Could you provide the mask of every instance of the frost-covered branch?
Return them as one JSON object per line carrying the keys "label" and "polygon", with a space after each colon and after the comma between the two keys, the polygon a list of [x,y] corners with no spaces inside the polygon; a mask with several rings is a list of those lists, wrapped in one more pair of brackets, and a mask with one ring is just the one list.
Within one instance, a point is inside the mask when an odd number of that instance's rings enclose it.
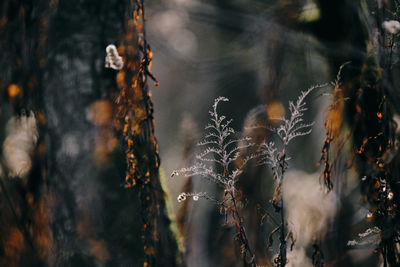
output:
{"label": "frost-covered branch", "polygon": [[259,149],[259,165],[268,165],[272,170],[274,179],[277,180],[278,184],[275,190],[275,195],[271,201],[277,213],[279,213],[281,218],[281,223],[278,229],[280,234],[279,240],[280,244],[279,254],[275,260],[276,266],[285,267],[287,259],[286,255],[287,249],[287,245],[286,224],[284,216],[284,205],[282,190],[282,185],[285,172],[287,168],[289,159],[286,155],[287,148],[289,144],[294,138],[310,134],[312,130],[313,122],[305,124],[303,116],[307,108],[305,98],[315,89],[325,86],[325,84],[310,87],[308,90],[302,91],[300,95],[295,102],[289,100],[289,116],[285,118],[280,118],[279,120],[281,124],[277,127],[271,130],[276,133],[283,145],[278,149],[273,141],[262,143]]}
{"label": "frost-covered branch", "polygon": [[[250,148],[254,145],[249,137],[235,138],[236,131],[229,126],[233,120],[231,119],[227,119],[226,116],[219,115],[217,110],[219,102],[225,102],[230,101],[224,97],[218,97],[215,100],[211,110],[209,111],[210,117],[210,123],[206,125],[205,129],[206,131],[205,137],[198,144],[199,146],[204,147],[203,151],[196,155],[196,158],[199,162],[190,167],[174,171],[172,176],[181,174],[187,176],[199,176],[211,180],[218,184],[223,186],[225,190],[234,191],[234,186],[243,167],[248,161],[256,157],[256,155],[252,154],[241,159],[241,164],[238,166],[233,166],[236,161],[241,157],[240,151],[246,148]],[[221,167],[221,171],[217,173],[215,166],[207,167],[206,163],[213,164],[213,165],[217,164]]]}
{"label": "frost-covered branch", "polygon": [[[249,266],[256,267],[255,256],[250,247],[243,224],[243,217],[241,217],[237,203],[235,185],[244,167],[248,161],[257,157],[255,153],[243,157],[240,152],[244,149],[250,148],[254,145],[249,137],[237,138],[235,130],[231,127],[232,119],[227,119],[224,115],[219,115],[217,110],[219,102],[227,102],[228,98],[218,96],[215,100],[211,110],[209,111],[210,117],[210,123],[206,125],[205,129],[206,133],[203,139],[197,144],[204,149],[196,156],[197,162],[193,166],[174,171],[171,175],[199,176],[210,180],[223,187],[224,191],[224,197],[222,201],[218,201],[205,193],[190,193],[183,192],[178,197],[179,202],[186,200],[189,197],[196,201],[200,198],[204,198],[218,203],[224,208],[226,216],[230,214],[235,223],[237,232],[237,239],[241,242],[244,266]],[[229,207],[224,203],[229,203]]]}
{"label": "frost-covered branch", "polygon": [[304,91],[302,91],[300,95],[295,102],[289,101],[289,106],[290,116],[287,118],[282,118],[282,124],[275,129],[276,132],[284,144],[286,147],[295,137],[307,135],[311,133],[311,128],[313,125],[313,123],[303,123],[304,121],[303,117],[304,113],[307,109],[305,99],[314,89],[326,86],[326,83],[321,85],[315,85]]}

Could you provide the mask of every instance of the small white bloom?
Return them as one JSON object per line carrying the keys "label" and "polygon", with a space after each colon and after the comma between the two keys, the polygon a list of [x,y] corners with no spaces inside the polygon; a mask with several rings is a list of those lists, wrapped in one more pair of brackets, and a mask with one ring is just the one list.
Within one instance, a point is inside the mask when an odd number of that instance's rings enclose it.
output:
{"label": "small white bloom", "polygon": [[186,193],[182,193],[178,196],[177,200],[178,198],[178,202],[181,202],[186,200]]}
{"label": "small white bloom", "polygon": [[198,195],[194,195],[193,198],[194,201],[198,201],[199,200],[199,196]]}
{"label": "small white bloom", "polygon": [[369,219],[373,217],[373,214],[370,212],[369,211],[366,217]]}
{"label": "small white bloom", "polygon": [[389,192],[387,197],[389,200],[393,199],[394,194],[392,193],[394,192]]}
{"label": "small white bloom", "polygon": [[388,32],[392,34],[397,34],[400,30],[400,22],[395,20],[392,20],[388,21],[384,21],[382,24],[383,29]]}

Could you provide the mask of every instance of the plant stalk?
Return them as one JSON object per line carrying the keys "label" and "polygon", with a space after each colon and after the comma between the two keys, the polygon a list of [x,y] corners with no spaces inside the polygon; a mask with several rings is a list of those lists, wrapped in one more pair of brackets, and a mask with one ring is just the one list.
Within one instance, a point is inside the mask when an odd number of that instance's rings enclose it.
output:
{"label": "plant stalk", "polygon": [[[253,267],[257,266],[255,262],[255,255],[252,251],[243,225],[243,220],[239,212],[235,198],[233,192],[230,191],[229,194],[231,198],[233,205],[233,216],[238,222],[239,230],[238,228],[239,239],[241,243],[244,247],[243,258],[243,263],[245,267],[249,266]],[[247,262],[247,252],[251,258],[251,262]]]}

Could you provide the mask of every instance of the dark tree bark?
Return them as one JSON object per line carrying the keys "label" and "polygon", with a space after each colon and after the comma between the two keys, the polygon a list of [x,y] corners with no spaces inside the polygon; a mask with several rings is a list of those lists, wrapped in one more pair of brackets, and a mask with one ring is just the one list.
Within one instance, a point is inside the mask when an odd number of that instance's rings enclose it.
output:
{"label": "dark tree bark", "polygon": [[[146,44],[144,30],[141,25],[133,23],[133,13],[135,9],[143,11],[143,2],[78,0],[38,1],[3,1],[0,5],[0,46],[3,53],[0,60],[1,122],[2,126],[0,137],[3,144],[0,205],[2,217],[0,221],[1,246],[0,255],[2,266],[95,266],[100,264],[106,266],[177,266],[179,261],[176,240],[169,227],[171,222],[166,211],[164,193],[160,183],[158,172],[159,162],[152,116],[152,105],[147,87],[149,56],[141,54]],[[33,165],[27,175],[18,174],[11,178],[4,148],[12,134],[4,127],[13,116],[18,122],[34,117],[33,130],[37,129],[38,140],[33,142],[34,149],[28,152]],[[124,90],[116,81],[123,72],[128,85],[137,84],[142,99],[133,99],[134,95],[126,95],[126,102],[134,102],[144,113],[137,113],[133,106],[124,104],[131,122],[146,118],[139,122],[140,133],[133,133],[134,145],[128,145],[125,133],[115,128],[120,105],[113,102]],[[125,68],[120,72],[104,68],[105,49],[110,43],[126,48],[124,54]],[[137,184],[135,188],[125,188],[125,169],[131,170],[132,166],[124,158],[129,158],[132,149],[141,164],[136,166]]]}
{"label": "dark tree bark", "polygon": [[[394,4],[389,5],[383,0],[380,7],[377,1],[370,1],[369,6],[363,1],[337,1],[333,2],[321,0],[318,2],[321,12],[321,19],[309,27],[312,31],[326,46],[326,54],[331,66],[332,74],[345,62],[351,61],[344,69],[340,89],[343,93],[342,100],[344,104],[338,112],[351,132],[349,138],[352,145],[350,160],[359,174],[362,193],[371,206],[371,219],[363,224],[364,229],[373,225],[382,230],[381,239],[378,247],[385,266],[397,266],[399,262],[399,254],[395,245],[398,239],[398,215],[393,207],[397,206],[398,198],[391,198],[388,194],[398,195],[398,152],[395,145],[397,141],[395,124],[393,120],[396,86],[391,78],[393,72],[389,49],[390,39],[381,26],[383,21],[390,19],[389,14],[395,14]],[[346,244],[346,235],[336,235],[341,231],[340,226],[351,223],[344,218],[349,218],[350,211],[343,205],[336,221],[333,231],[326,242],[331,243],[328,247],[335,247],[338,253],[331,253],[336,250],[330,250],[329,260],[336,264],[350,266],[351,260],[350,256],[338,258],[350,249],[344,245],[338,248],[337,244]],[[334,188],[340,188],[344,182],[336,179],[333,184]],[[378,258],[373,256],[367,260],[365,264],[373,264]],[[371,13],[375,17],[370,26],[368,18]],[[343,199],[344,203],[353,200],[349,199]],[[346,137],[335,136],[339,138],[346,139]]]}

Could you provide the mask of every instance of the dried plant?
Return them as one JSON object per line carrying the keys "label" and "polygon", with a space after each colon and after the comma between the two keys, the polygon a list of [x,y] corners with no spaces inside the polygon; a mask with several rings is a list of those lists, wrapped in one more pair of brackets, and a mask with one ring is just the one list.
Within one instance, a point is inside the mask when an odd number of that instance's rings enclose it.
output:
{"label": "dried plant", "polygon": [[240,151],[245,148],[249,148],[253,146],[249,137],[237,138],[235,130],[230,127],[232,120],[218,114],[217,108],[219,103],[229,101],[224,97],[219,97],[215,99],[212,109],[209,111],[210,117],[210,123],[205,127],[206,133],[204,138],[198,145],[205,148],[201,153],[196,156],[197,161],[193,166],[174,171],[171,176],[179,175],[190,176],[199,176],[217,184],[224,189],[224,199],[220,201],[204,192],[200,193],[181,193],[178,197],[178,201],[184,201],[188,197],[192,197],[196,202],[200,197],[217,202],[225,213],[225,218],[231,216],[236,226],[237,234],[236,236],[241,245],[241,252],[243,256],[243,262],[244,266],[256,266],[255,259],[255,255],[250,247],[244,226],[244,220],[240,213],[238,200],[236,195],[237,191],[235,185],[244,166],[249,160],[255,158],[256,154],[251,154],[243,158],[240,154]]}
{"label": "dried plant", "polygon": [[260,148],[260,165],[269,165],[272,170],[274,179],[276,180],[278,184],[275,190],[274,196],[271,202],[274,207],[276,212],[280,214],[280,225],[274,230],[272,232],[269,238],[271,243],[273,233],[279,233],[280,235],[279,239],[280,243],[279,254],[274,260],[275,265],[280,267],[286,265],[287,257],[287,241],[290,237],[293,246],[294,240],[291,232],[287,233],[286,229],[286,224],[284,214],[284,203],[282,191],[282,185],[286,169],[287,169],[289,157],[286,156],[288,146],[293,139],[300,136],[304,136],[310,134],[314,123],[304,123],[304,113],[307,109],[305,99],[314,89],[325,86],[325,84],[310,87],[308,90],[302,92],[295,102],[289,101],[289,108],[290,114],[288,118],[275,118],[281,122],[281,124],[275,128],[270,128],[270,130],[276,133],[282,144],[278,149],[275,142],[263,143]]}
{"label": "dried plant", "polygon": [[342,71],[345,66],[351,62],[346,62],[340,66],[335,80],[330,84],[333,86],[332,101],[329,107],[327,115],[324,123],[324,127],[326,131],[326,136],[324,140],[324,144],[321,153],[320,163],[322,163],[324,167],[323,174],[324,184],[328,193],[333,189],[332,174],[333,161],[330,158],[331,144],[339,138],[342,129],[343,123],[343,112],[345,101],[348,100],[344,97],[344,93],[342,89],[341,76]]}

